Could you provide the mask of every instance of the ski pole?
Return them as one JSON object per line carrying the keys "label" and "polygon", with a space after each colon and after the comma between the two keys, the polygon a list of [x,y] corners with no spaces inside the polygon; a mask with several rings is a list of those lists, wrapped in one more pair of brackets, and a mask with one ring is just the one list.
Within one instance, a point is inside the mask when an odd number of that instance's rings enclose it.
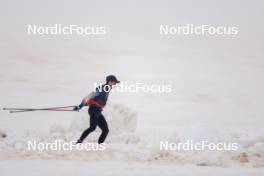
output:
{"label": "ski pole", "polygon": [[58,107],[42,108],[3,108],[3,110],[9,110],[11,114],[12,113],[21,112],[38,111],[76,111],[72,109],[64,109],[67,108],[73,108],[76,106],[64,106],[62,107]]}
{"label": "ski pole", "polygon": [[30,110],[12,110],[8,112],[13,113],[24,112],[35,111],[68,111],[72,112],[76,110],[71,110],[57,109],[32,109]]}
{"label": "ski pole", "polygon": [[3,108],[3,110],[33,110],[48,109],[60,109],[69,108],[73,108],[76,106],[63,106],[61,107],[56,107],[42,108]]}

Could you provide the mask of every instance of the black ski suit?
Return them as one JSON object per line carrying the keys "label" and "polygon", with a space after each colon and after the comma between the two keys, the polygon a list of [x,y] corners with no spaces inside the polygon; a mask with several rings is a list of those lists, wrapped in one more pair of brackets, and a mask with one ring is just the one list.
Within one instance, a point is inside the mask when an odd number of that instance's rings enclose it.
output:
{"label": "black ski suit", "polygon": [[[81,143],[89,134],[95,130],[98,125],[101,130],[102,130],[102,132],[98,140],[98,142],[99,144],[104,142],[109,132],[108,126],[104,116],[102,114],[102,109],[99,107],[95,105],[89,105],[88,114],[89,112],[90,118],[90,127],[85,130],[78,141],[79,142]],[[90,98],[91,99],[104,106],[106,104],[108,97],[109,91],[104,91],[109,89],[105,89],[103,88],[107,85],[102,85],[102,87],[98,87],[95,92],[93,92]],[[83,101],[79,106],[80,108],[84,106]]]}

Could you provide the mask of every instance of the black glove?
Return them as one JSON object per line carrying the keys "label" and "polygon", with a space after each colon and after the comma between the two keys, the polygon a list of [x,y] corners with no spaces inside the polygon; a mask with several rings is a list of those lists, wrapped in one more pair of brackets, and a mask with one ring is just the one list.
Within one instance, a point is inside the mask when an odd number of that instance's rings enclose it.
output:
{"label": "black glove", "polygon": [[75,106],[73,109],[73,111],[78,111],[82,108],[79,106]]}
{"label": "black glove", "polygon": [[78,111],[84,107],[85,102],[86,101],[82,100],[81,104],[77,106],[76,105],[73,109],[74,111]]}

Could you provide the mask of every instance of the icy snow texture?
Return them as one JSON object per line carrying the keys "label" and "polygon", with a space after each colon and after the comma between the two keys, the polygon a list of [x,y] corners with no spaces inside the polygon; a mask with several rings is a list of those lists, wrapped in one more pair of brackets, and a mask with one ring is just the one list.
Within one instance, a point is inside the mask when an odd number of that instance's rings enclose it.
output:
{"label": "icy snow texture", "polygon": [[[107,149],[104,151],[52,151],[28,151],[27,146],[27,141],[35,140],[39,142],[54,142],[54,140],[58,140],[63,143],[76,140],[81,133],[80,128],[86,128],[88,123],[88,118],[86,114],[80,118],[75,118],[67,129],[59,125],[51,125],[49,132],[38,133],[35,131],[29,131],[23,134],[11,133],[6,139],[2,139],[0,143],[0,154],[3,158],[46,159],[88,160],[104,160],[154,162],[173,163],[187,163],[196,165],[221,166],[223,167],[235,165],[246,165],[256,167],[264,167],[264,148],[263,132],[256,133],[249,135],[237,132],[224,132],[214,127],[204,124],[198,124],[180,129],[176,129],[172,131],[165,129],[159,132],[154,128],[144,132],[136,132],[136,113],[123,105],[113,105],[104,113],[108,120],[112,131],[109,135],[106,142]],[[200,141],[205,140],[213,142],[235,142],[239,143],[239,149],[236,151],[176,151],[164,151],[159,149],[159,141],[166,140],[173,142],[182,142],[188,140]],[[90,135],[85,142],[96,142],[101,130],[97,129],[96,132]],[[249,162],[244,163],[240,162],[239,158],[242,153],[247,155]]]}

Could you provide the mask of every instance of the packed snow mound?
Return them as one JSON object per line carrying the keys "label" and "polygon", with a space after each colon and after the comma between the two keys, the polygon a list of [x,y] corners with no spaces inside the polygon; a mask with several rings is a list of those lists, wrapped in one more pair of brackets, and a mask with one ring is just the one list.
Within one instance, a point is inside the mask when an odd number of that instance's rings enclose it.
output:
{"label": "packed snow mound", "polygon": [[[74,141],[79,137],[82,131],[73,129],[72,124],[70,128],[66,128],[59,125],[53,125],[47,133],[39,133],[35,131],[28,131],[24,133],[8,133],[8,136],[0,141],[0,155],[4,158],[15,158],[56,159],[79,160],[87,160],[91,161],[98,160],[102,161],[107,160],[132,161],[151,162],[179,163],[192,164],[202,166],[215,166],[226,167],[234,165],[246,165],[252,167],[264,167],[264,143],[263,139],[264,131],[258,131],[250,132],[246,131],[240,132],[233,131],[227,132],[205,124],[199,124],[186,127],[177,128],[174,130],[166,128],[162,129],[155,133],[156,129],[151,129],[140,131],[131,132],[135,129],[135,123],[128,133],[122,129],[118,129],[120,133],[118,134],[113,133],[106,138],[106,149],[103,151],[79,151],[75,150],[71,151],[28,151],[28,141],[49,142],[53,142],[57,140],[63,143]],[[214,151],[208,150],[200,151],[160,150],[160,141],[175,142],[173,143],[183,142],[190,139],[197,142],[204,140],[215,142],[235,142],[239,144],[238,150],[234,151]],[[134,118],[129,110],[123,112],[124,106],[117,106],[116,109],[110,110],[105,113],[115,112],[119,116],[126,118],[129,116],[134,124]],[[99,130],[88,136],[84,143],[96,143],[101,130]],[[122,124],[126,122],[119,122]],[[127,113],[129,115],[123,115]]]}
{"label": "packed snow mound", "polygon": [[231,131],[227,132],[214,127],[207,124],[194,124],[194,125],[173,131],[168,137],[168,141],[174,143],[183,143],[188,141],[192,141],[194,143],[200,143],[204,141],[215,144],[224,143],[228,144],[233,143],[237,143],[237,150],[211,150],[207,149],[203,150],[197,150],[181,151],[175,150],[165,151],[161,151],[156,148],[153,153],[152,158],[158,160],[166,158],[170,158],[170,160],[176,160],[180,162],[184,162],[191,163],[198,165],[209,166],[229,166],[233,164],[245,164],[251,165],[255,167],[264,167],[264,141],[263,139],[264,135],[264,131],[254,131],[250,132],[246,131]]}
{"label": "packed snow mound", "polygon": [[137,114],[129,108],[124,105],[120,104],[116,105],[110,106],[110,108],[106,109],[104,113],[107,120],[109,124],[110,133],[112,134],[116,134],[125,133],[135,132],[137,127]]}

